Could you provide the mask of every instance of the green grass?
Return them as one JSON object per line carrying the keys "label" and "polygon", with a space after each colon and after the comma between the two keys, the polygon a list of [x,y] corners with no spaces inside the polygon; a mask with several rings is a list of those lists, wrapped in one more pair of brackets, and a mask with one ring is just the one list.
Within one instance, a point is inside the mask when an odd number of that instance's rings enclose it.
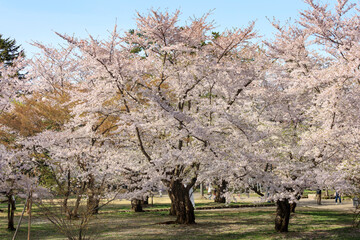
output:
{"label": "green grass", "polygon": [[[209,207],[213,208],[231,206],[251,205],[255,205],[247,202],[241,202],[235,203],[233,202],[229,204],[210,202],[206,202],[208,203],[196,203],[196,208]],[[127,211],[131,210],[131,205],[129,204],[113,204],[111,203],[104,207],[103,208],[104,211],[115,210]],[[153,204],[149,204],[142,209],[146,210],[150,210],[149,211],[153,210],[157,210],[161,209],[162,210],[166,210],[170,208],[170,203],[159,203],[152,205]],[[260,204],[264,205],[272,205],[274,204],[270,203],[265,202]]]}
{"label": "green grass", "polygon": [[[257,208],[222,209],[210,211],[196,211],[196,220],[197,224],[188,226],[159,224],[158,223],[174,220],[174,217],[168,215],[168,212],[146,212],[142,213],[124,212],[120,212],[117,210],[125,209],[129,206],[123,205],[110,204],[99,214],[94,216],[89,226],[90,235],[95,239],[105,239],[109,240],[122,239],[177,239],[181,240],[190,239],[198,239],[202,240],[209,239],[221,240],[226,239],[317,239],[346,239],[350,240],[360,239],[360,233],[359,229],[351,228],[352,218],[352,214],[347,212],[334,211],[303,208],[298,208],[296,213],[292,215],[290,222],[289,232],[284,234],[276,233],[273,225],[275,213],[275,207]],[[32,239],[67,239],[55,230],[52,224],[39,214],[38,209],[35,207],[32,229]],[[6,230],[6,212],[0,213],[0,239],[11,239],[12,234]],[[25,217],[17,239],[26,239],[27,229],[26,223],[28,218]],[[19,216],[23,206],[18,203],[17,214]],[[168,204],[160,204],[152,207],[165,208]],[[1,209],[4,209],[5,204],[1,204]]]}

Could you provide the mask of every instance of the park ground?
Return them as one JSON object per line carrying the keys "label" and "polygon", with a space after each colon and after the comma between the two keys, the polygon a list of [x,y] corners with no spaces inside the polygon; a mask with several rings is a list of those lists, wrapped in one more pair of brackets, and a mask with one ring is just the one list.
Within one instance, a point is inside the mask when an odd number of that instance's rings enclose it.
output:
{"label": "park ground", "polygon": [[[168,221],[174,220],[174,217],[168,215],[168,211],[161,211],[169,206],[170,200],[165,196],[161,197],[157,196],[153,198],[153,204],[144,209],[149,211],[141,213],[126,211],[131,207],[128,201],[118,200],[111,203],[102,209],[99,214],[93,217],[88,227],[88,235],[93,239],[106,239],[110,240],[121,239],[206,239],[288,239],[349,239],[353,240],[360,239],[360,229],[352,227],[354,209],[350,200],[346,200],[341,204],[336,205],[333,199],[324,199],[319,207],[312,199],[304,199],[300,200],[296,213],[292,214],[288,233],[281,234],[274,231],[275,206],[218,209],[204,210],[195,210],[197,224],[188,226],[169,224],[163,224]],[[66,239],[45,217],[41,215],[35,205],[34,209],[31,239],[47,239],[55,240]],[[0,239],[11,239],[13,233],[6,231],[6,212],[1,212],[0,217]],[[232,205],[253,204],[260,204],[262,200],[253,196],[237,196],[238,203],[232,203]],[[198,207],[208,206],[213,207],[220,207],[211,200],[203,199],[199,194],[195,196],[195,201]],[[20,227],[17,239],[26,239],[27,233],[27,217],[26,214]],[[19,218],[23,205],[19,203],[17,207],[16,222]],[[5,210],[4,203],[0,208]]]}

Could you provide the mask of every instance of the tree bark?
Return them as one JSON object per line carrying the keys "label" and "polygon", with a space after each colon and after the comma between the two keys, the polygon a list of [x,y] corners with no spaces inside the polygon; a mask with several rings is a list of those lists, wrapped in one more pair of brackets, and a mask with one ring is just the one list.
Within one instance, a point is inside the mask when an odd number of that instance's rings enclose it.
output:
{"label": "tree bark", "polygon": [[175,208],[176,216],[177,217],[175,222],[179,224],[195,224],[195,217],[194,208],[191,202],[189,194],[189,188],[193,186],[191,186],[185,187],[182,183],[182,182],[178,180],[175,180],[170,183],[169,194],[173,196],[171,197],[170,197],[173,202]]}
{"label": "tree bark", "polygon": [[149,203],[149,197],[148,196],[143,200],[141,202],[143,206],[150,204]]}
{"label": "tree bark", "polygon": [[142,204],[142,200],[136,199],[132,199],[131,202],[131,206],[133,211],[134,209],[134,212],[143,212]]}
{"label": "tree bark", "polygon": [[98,214],[99,210],[99,207],[100,199],[96,198],[95,196],[91,194],[88,199],[87,204],[87,211],[91,214]]}
{"label": "tree bark", "polygon": [[223,194],[224,194],[227,187],[227,182],[224,180],[223,179],[220,185],[217,189],[215,196],[214,202],[219,203],[225,203],[226,201],[226,199]]}
{"label": "tree bark", "polygon": [[66,193],[65,196],[63,200],[63,204],[62,205],[64,206],[62,206],[64,210],[65,214],[67,218],[67,219],[71,219],[71,212],[68,206],[68,197]]}
{"label": "tree bark", "polygon": [[326,189],[324,198],[327,199],[329,199],[330,193],[329,195],[329,191],[330,190]]}
{"label": "tree bark", "polygon": [[16,229],[14,226],[14,213],[16,209],[16,204],[14,198],[15,197],[11,194],[9,195],[8,196],[8,230],[13,231],[17,230]]}
{"label": "tree bark", "polygon": [[[297,206],[297,203],[293,202],[294,203],[290,203],[290,211],[291,213],[295,213],[295,210]],[[302,192],[296,196],[296,199],[299,200],[301,199],[302,193]]]}
{"label": "tree bark", "polygon": [[29,202],[28,209],[28,231],[27,240],[30,240],[31,232],[31,226],[32,214],[31,210],[32,212],[32,193],[30,192],[28,199],[28,204]]}
{"label": "tree bark", "polygon": [[[95,184],[95,180],[93,176],[91,174],[87,183],[89,191],[89,195],[87,203],[87,209],[88,213],[92,214],[96,214],[98,213],[99,203],[100,201],[98,197],[97,198],[99,190],[99,189]],[[81,187],[80,193],[82,193],[82,190],[85,190],[85,182],[82,189]]]}
{"label": "tree bark", "polygon": [[290,211],[291,213],[295,213],[295,209],[297,205],[294,201],[293,203],[290,203]]}
{"label": "tree bark", "polygon": [[71,173],[69,169],[67,172],[66,187],[66,191],[64,188],[63,192],[64,190],[63,208],[66,216],[68,220],[72,219],[76,219],[77,217],[78,216],[74,215],[73,210],[69,205],[69,200],[71,193]]}
{"label": "tree bark", "polygon": [[278,232],[288,232],[288,227],[290,216],[290,204],[287,198],[284,200],[279,200],[275,203],[277,203],[277,208],[275,220],[275,230]]}
{"label": "tree bark", "polygon": [[80,206],[81,198],[82,200],[82,195],[78,195],[76,196],[76,200],[74,206],[72,207],[68,205],[69,201],[69,196],[67,195],[66,194],[63,200],[63,208],[66,216],[68,220],[73,219],[77,219],[79,218],[78,211]]}
{"label": "tree bark", "polygon": [[176,212],[175,201],[173,194],[172,195],[170,191],[168,191],[168,194],[171,201],[171,206],[170,208],[169,215],[174,216],[176,216]]}

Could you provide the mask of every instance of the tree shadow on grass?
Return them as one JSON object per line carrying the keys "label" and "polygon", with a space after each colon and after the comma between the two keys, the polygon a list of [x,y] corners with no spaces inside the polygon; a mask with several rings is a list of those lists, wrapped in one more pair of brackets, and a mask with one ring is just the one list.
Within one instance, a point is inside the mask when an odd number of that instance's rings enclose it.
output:
{"label": "tree shadow on grass", "polygon": [[[349,240],[360,239],[360,234],[358,230],[348,227],[351,214],[337,212],[321,211],[300,211],[293,215],[289,227],[290,232],[286,233],[277,233],[274,229],[274,212],[268,209],[257,211],[250,210],[236,211],[200,211],[196,212],[196,220],[197,224],[193,225],[165,224],[157,224],[161,222],[176,220],[174,216],[169,216],[167,212],[125,213],[108,213],[95,216],[89,227],[95,239],[140,239],[144,240],[149,239],[177,239],[181,240],[190,239],[213,239],[217,240],[228,239],[328,239],[340,239]],[[328,226],[330,221],[334,226]]]}
{"label": "tree shadow on grass", "polygon": [[[138,214],[139,218],[137,219],[135,214],[130,214],[127,218],[122,221],[117,223],[111,227],[103,229],[102,233],[107,235],[111,232],[118,237],[111,238],[111,237],[105,239],[211,239],[215,236],[215,239],[224,239],[225,236],[228,239],[234,239],[233,236],[238,236],[240,232],[246,229],[250,226],[255,226],[258,228],[253,232],[259,232],[259,228],[265,228],[268,223],[269,219],[263,218],[252,218],[237,216],[233,214],[228,214],[226,215],[233,217],[229,219],[225,215],[217,214],[209,219],[209,216],[198,217],[197,224],[191,225],[167,224],[157,224],[160,222],[164,222],[164,219],[174,219],[174,217],[155,214],[146,214],[151,218],[141,218],[144,215]],[[208,213],[211,215],[212,212]]]}
{"label": "tree shadow on grass", "polygon": [[214,235],[207,238],[208,239],[220,240],[231,239],[274,239],[287,239],[291,240],[295,239],[308,240],[312,239],[313,240],[333,239],[340,240],[353,240],[360,239],[360,231],[356,231],[355,229],[351,228],[338,228],[340,229],[326,230],[322,230],[311,232],[292,232],[292,231],[285,233],[278,233],[274,231],[260,231],[257,229],[254,231],[241,232],[233,233],[227,233]]}

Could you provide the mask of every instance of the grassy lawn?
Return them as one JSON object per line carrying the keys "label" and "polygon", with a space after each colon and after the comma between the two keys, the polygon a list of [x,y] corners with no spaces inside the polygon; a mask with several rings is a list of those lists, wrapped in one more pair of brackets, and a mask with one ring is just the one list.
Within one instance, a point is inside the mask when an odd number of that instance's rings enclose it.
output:
{"label": "grassy lawn", "polygon": [[[338,211],[322,210],[310,208],[298,208],[297,213],[292,215],[290,222],[289,232],[285,234],[275,233],[273,224],[275,207],[225,209],[196,211],[196,220],[197,224],[188,226],[160,224],[158,223],[174,220],[166,211],[137,213],[129,212],[119,212],[120,209],[127,209],[130,205],[113,203],[104,208],[98,215],[94,216],[89,226],[89,232],[92,239],[196,239],[307,239],[360,239],[360,230],[351,228],[352,218],[352,214],[348,212]],[[35,206],[32,229],[32,239],[65,239],[44,217],[40,215],[37,208]],[[12,234],[6,230],[7,225],[6,212],[0,213],[0,239],[11,239]],[[27,231],[27,217],[25,216],[17,239],[26,239]],[[23,206],[18,204],[16,221],[17,221]],[[168,208],[167,204],[154,205],[153,208]],[[5,205],[1,204],[1,209],[5,209]],[[204,203],[199,205],[208,206]]]}
{"label": "grassy lawn", "polygon": [[[212,202],[203,202],[199,203],[196,203],[196,209],[207,208],[216,208],[221,207],[228,208],[235,207],[244,205],[244,206],[261,204],[262,205],[275,205],[272,203],[266,203],[268,202],[263,203],[259,203],[255,204],[247,202],[239,202],[235,203],[233,202],[229,204],[218,203]],[[131,205],[129,204],[122,204],[124,203],[119,204],[115,203],[112,203],[103,208],[104,211],[114,210],[113,211],[117,210],[124,211],[130,211],[131,209]],[[159,203],[152,205],[150,204],[142,209],[146,210],[144,211],[161,210],[168,211],[170,208],[170,204],[168,203]]]}

